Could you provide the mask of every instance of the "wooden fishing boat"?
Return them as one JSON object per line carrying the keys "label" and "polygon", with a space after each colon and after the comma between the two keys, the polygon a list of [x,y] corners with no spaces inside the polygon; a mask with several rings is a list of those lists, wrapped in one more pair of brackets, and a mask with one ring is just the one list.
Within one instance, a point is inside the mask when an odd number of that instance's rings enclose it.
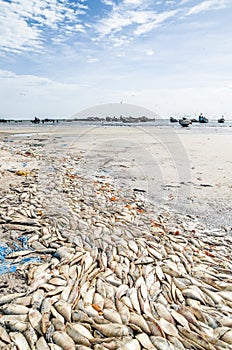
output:
{"label": "wooden fishing boat", "polygon": [[192,124],[192,121],[188,119],[184,118],[183,118],[179,120],[179,124],[183,127],[187,127]]}
{"label": "wooden fishing boat", "polygon": [[170,122],[175,123],[173,122],[178,122],[178,120],[176,118],[170,117]]}
{"label": "wooden fishing boat", "polygon": [[209,120],[201,114],[200,114],[199,118],[199,122],[202,123],[208,123]]}
{"label": "wooden fishing boat", "polygon": [[219,120],[218,118],[218,123],[224,123],[225,122],[225,118],[222,116]]}

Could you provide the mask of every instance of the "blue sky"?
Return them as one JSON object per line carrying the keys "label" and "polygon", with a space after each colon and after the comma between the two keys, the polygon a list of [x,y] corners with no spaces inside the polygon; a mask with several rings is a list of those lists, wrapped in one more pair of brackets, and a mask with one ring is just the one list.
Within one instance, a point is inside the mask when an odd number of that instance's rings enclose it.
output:
{"label": "blue sky", "polygon": [[80,111],[95,105],[119,102],[138,105],[151,110],[163,117],[186,114],[196,115],[201,112],[210,117],[224,116],[232,118],[232,0],[11,0],[0,0],[0,117],[29,118],[40,116],[69,117]]}

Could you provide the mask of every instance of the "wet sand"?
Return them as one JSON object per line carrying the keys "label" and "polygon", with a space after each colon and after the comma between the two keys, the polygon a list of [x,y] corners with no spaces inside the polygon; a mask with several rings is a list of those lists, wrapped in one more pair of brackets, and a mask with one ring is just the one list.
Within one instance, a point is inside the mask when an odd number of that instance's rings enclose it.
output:
{"label": "wet sand", "polygon": [[[162,207],[174,209],[179,212],[197,216],[205,224],[223,227],[230,231],[232,225],[230,216],[231,208],[232,182],[232,164],[231,155],[232,143],[232,128],[196,128],[192,127],[188,129],[168,127],[163,128],[157,127],[124,126],[120,127],[112,126],[80,126],[74,125],[15,127],[7,129],[1,134],[1,141],[11,149],[12,159],[2,156],[1,171],[6,170],[14,159],[14,146],[30,149],[31,145],[36,152],[36,144],[43,148],[43,154],[52,154],[57,157],[76,156],[80,157],[79,167],[75,170],[82,175],[87,177],[102,176],[111,178],[119,188],[140,190],[158,211]],[[1,187],[4,182],[4,175],[1,180]],[[34,165],[31,161],[26,167]],[[41,167],[40,171],[45,171]]]}

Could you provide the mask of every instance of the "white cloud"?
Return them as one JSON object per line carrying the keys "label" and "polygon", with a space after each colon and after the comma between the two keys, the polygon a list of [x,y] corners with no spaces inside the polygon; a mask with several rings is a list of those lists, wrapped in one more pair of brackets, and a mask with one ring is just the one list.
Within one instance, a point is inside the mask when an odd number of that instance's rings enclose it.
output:
{"label": "white cloud", "polygon": [[0,19],[0,25],[1,29],[0,34],[0,46],[3,51],[10,51],[11,49],[15,51],[21,51],[35,49],[35,50],[40,48],[40,30],[37,28],[32,29],[23,18],[13,11],[10,11],[10,4],[5,2],[0,4],[1,8]]}
{"label": "white cloud", "polygon": [[24,118],[33,118],[34,115],[43,116],[48,116],[55,115],[55,117],[68,117],[78,109],[77,104],[77,96],[80,96],[84,92],[88,96],[90,87],[93,88],[92,84],[82,83],[65,83],[33,75],[18,75],[9,71],[0,71],[0,95],[5,97],[1,100],[1,114],[13,118],[17,117]]}
{"label": "white cloud", "polygon": [[140,35],[149,32],[160,25],[168,19],[175,16],[178,12],[178,10],[172,10],[174,11],[169,11],[157,14],[154,15],[152,20],[151,20],[146,23],[139,26],[138,27],[134,32],[135,35]]}
{"label": "white cloud", "polygon": [[73,32],[85,32],[85,27],[79,22],[79,15],[84,14],[88,8],[83,2],[71,3],[67,0],[13,0],[10,2],[0,0],[0,6],[1,10],[0,15],[0,25],[1,29],[0,36],[0,46],[3,51],[10,51],[14,52],[27,51],[37,51],[41,49],[51,33],[50,31],[56,31],[56,35],[63,34],[61,35],[69,34]]}
{"label": "white cloud", "polygon": [[133,5],[142,5],[144,2],[144,0],[124,0],[124,4],[125,4],[128,5],[126,4]]}
{"label": "white cloud", "polygon": [[[106,16],[101,18],[95,25],[95,29],[97,33],[100,40],[104,38],[112,42],[115,41],[115,36],[118,40],[122,41],[121,36],[121,32],[126,31],[128,38],[129,36],[134,39],[138,36],[151,31],[155,28],[161,25],[170,18],[176,16],[181,9],[170,10],[158,12],[157,7],[154,3],[154,1],[148,0],[124,0],[117,4],[114,3],[110,12],[108,12]],[[177,2],[172,1],[172,6]]]}
{"label": "white cloud", "polygon": [[98,58],[90,57],[87,59],[88,64],[89,63],[94,63],[99,61],[99,59]]}
{"label": "white cloud", "polygon": [[131,38],[125,35],[123,35],[116,37],[112,37],[111,40],[114,47],[126,46],[127,45],[131,42]]}
{"label": "white cloud", "polygon": [[147,56],[153,56],[155,54],[153,50],[147,50],[146,53]]}
{"label": "white cloud", "polygon": [[128,18],[125,14],[121,14],[117,12],[113,13],[112,13],[110,17],[106,18],[100,20],[97,25],[96,28],[97,31],[100,36],[105,36],[111,34],[111,32],[116,32],[122,30],[123,27],[129,26],[132,22],[131,18]]}
{"label": "white cloud", "polygon": [[10,71],[0,70],[0,79],[5,78],[15,78],[16,76],[16,74]]}
{"label": "white cloud", "polygon": [[170,19],[175,17],[183,19],[184,16],[194,15],[200,12],[220,9],[231,4],[231,0],[197,0],[197,5],[190,7],[190,0],[168,0],[160,2],[161,6],[165,4],[165,8],[158,5],[159,1],[149,0],[122,0],[118,1],[106,0],[101,0],[102,3],[108,6],[102,13],[96,13],[97,17],[83,17],[87,13],[89,9],[87,0],[79,0],[75,1],[63,0],[12,0],[9,2],[4,0],[0,0],[0,25],[1,29],[0,34],[0,49],[4,53],[45,52],[50,44],[58,46],[65,43],[70,43],[75,37],[75,43],[81,38],[103,45],[108,42],[117,47],[126,45],[133,40],[142,35],[150,32]]}
{"label": "white cloud", "polygon": [[230,0],[206,0],[193,7],[188,11],[186,15],[192,15],[197,14],[203,11],[215,10],[219,10],[224,8],[229,4],[231,4]]}
{"label": "white cloud", "polygon": [[102,3],[108,6],[112,6],[113,7],[115,5],[113,1],[111,0],[101,0]]}
{"label": "white cloud", "polygon": [[[205,86],[199,86],[198,82],[189,84],[189,80],[184,78],[184,84],[178,84],[183,78],[180,73],[176,79],[168,78],[166,82],[162,82],[163,78],[150,79],[152,84],[141,85],[142,75],[139,73],[129,79],[127,74],[123,77],[121,72],[117,72],[117,75],[103,76],[107,83],[104,87],[101,83],[102,79],[102,72],[100,72],[98,77],[92,77],[92,73],[85,78],[85,82],[81,79],[81,84],[77,82],[71,83],[66,83],[32,75],[18,75],[13,72],[0,70],[0,96],[4,96],[1,100],[1,114],[9,118],[27,118],[31,119],[36,115],[40,117],[69,117],[80,110],[97,104],[117,102],[123,100],[124,102],[143,106],[158,113],[163,117],[168,117],[174,113],[185,114],[193,114],[202,111],[212,117],[215,115],[222,113],[222,105],[224,113],[231,111],[231,81],[227,80],[217,82],[217,80],[211,81]],[[169,84],[170,81],[175,81],[177,84]],[[190,76],[190,80],[194,80],[194,76]],[[118,81],[118,85],[114,83]],[[154,80],[157,84],[153,84]]]}

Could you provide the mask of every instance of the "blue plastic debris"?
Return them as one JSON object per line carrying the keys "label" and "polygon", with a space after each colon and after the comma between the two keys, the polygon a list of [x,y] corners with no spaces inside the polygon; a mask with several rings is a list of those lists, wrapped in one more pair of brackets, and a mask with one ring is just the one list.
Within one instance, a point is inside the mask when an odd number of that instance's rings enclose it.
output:
{"label": "blue plastic debris", "polygon": [[27,244],[27,242],[29,238],[29,236],[21,236],[23,237],[19,237],[18,240],[22,242],[22,248],[24,249],[28,249],[29,248]]}
{"label": "blue plastic debris", "polygon": [[19,237],[18,240],[22,242],[22,247],[21,247],[16,243],[14,242],[15,249],[10,248],[6,243],[2,242],[0,242],[0,275],[7,273],[11,273],[16,272],[18,266],[23,264],[26,265],[32,263],[40,263],[41,259],[38,257],[25,257],[16,263],[10,261],[6,261],[7,256],[11,253],[16,251],[28,249],[27,240],[28,242],[29,237]]}
{"label": "blue plastic debris", "polygon": [[4,262],[6,256],[10,254],[13,250],[6,244],[4,243],[0,243],[0,262]]}
{"label": "blue plastic debris", "polygon": [[26,257],[28,258],[23,258],[20,262],[20,264],[24,264],[25,266],[25,264],[36,263],[40,263],[41,261],[42,260],[38,257]]}
{"label": "blue plastic debris", "polygon": [[0,275],[7,273],[11,273],[16,272],[17,267],[16,265],[6,264],[4,263],[0,265]]}
{"label": "blue plastic debris", "polygon": [[15,243],[13,243],[16,251],[24,250],[22,249],[24,248],[20,248],[18,244],[14,242]]}

